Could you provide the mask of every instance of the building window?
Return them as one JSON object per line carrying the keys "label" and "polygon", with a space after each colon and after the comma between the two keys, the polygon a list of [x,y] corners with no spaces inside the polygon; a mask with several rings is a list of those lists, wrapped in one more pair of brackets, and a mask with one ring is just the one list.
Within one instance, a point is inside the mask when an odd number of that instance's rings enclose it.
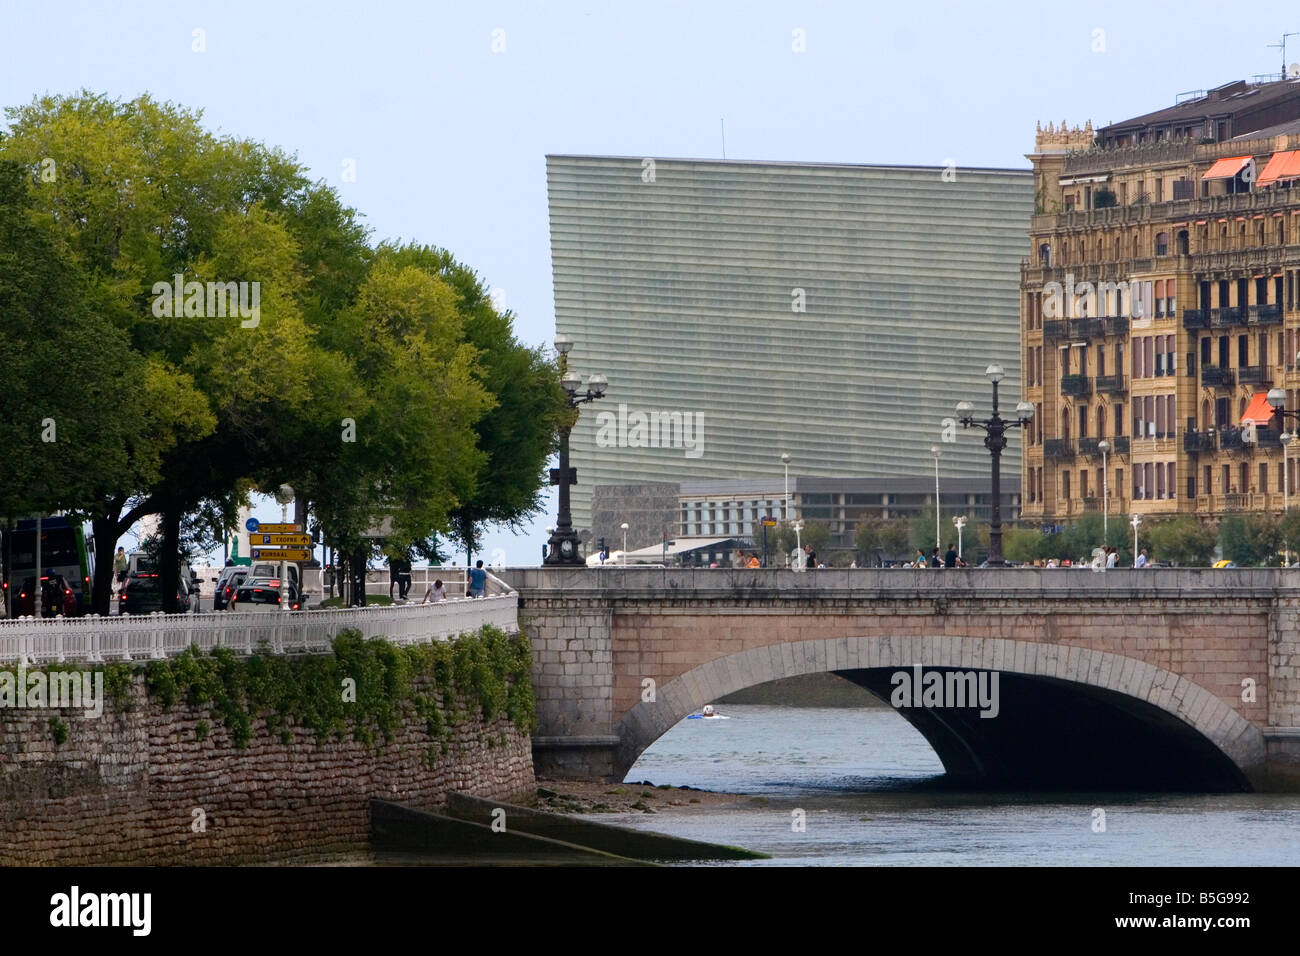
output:
{"label": "building window", "polygon": [[[1164,256],[1168,255],[1168,233],[1163,231],[1156,234],[1155,241],[1155,256]],[[1159,188],[1161,183],[1157,179],[1157,201],[1160,200]]]}

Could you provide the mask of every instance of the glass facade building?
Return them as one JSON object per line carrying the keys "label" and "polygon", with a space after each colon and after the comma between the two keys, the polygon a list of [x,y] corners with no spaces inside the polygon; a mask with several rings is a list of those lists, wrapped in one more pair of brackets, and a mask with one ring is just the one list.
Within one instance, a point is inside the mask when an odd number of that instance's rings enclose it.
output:
{"label": "glass facade building", "polygon": [[[990,465],[980,434],[957,429],[954,443],[942,442],[943,422],[963,398],[987,414],[992,391],[983,371],[991,363],[1002,364],[1004,412],[1020,395],[1019,275],[1034,199],[1031,171],[556,155],[546,157],[557,330],[576,340],[569,365],[583,375],[602,371],[611,381],[606,398],[585,407],[570,443],[578,478],[572,502],[577,527],[589,527],[594,485],[703,479],[784,479],[780,454],[788,451],[800,477],[932,477],[931,445],[940,444],[944,477],[988,480]],[[1006,476],[1020,473],[1019,436],[1014,436],[1002,459]]]}

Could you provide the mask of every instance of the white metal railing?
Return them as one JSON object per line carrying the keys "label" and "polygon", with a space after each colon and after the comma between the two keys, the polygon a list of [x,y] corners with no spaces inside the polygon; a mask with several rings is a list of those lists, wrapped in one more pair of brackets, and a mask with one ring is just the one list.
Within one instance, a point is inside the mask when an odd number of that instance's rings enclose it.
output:
{"label": "white metal railing", "polygon": [[381,637],[401,645],[446,640],[489,624],[509,633],[517,633],[517,594],[511,593],[478,599],[453,598],[440,603],[301,611],[230,611],[202,614],[183,614],[39,619],[27,617],[0,621],[0,661],[42,662],[156,659],[177,655],[193,644],[206,652],[219,646],[243,655],[257,651],[265,642],[274,653],[328,653],[331,639],[344,629],[356,629],[366,638]]}

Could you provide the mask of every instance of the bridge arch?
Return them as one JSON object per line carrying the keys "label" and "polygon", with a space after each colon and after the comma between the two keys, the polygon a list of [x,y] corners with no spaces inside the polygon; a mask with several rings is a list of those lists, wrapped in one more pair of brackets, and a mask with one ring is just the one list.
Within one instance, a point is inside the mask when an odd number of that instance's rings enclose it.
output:
{"label": "bridge arch", "polygon": [[[644,750],[685,716],[729,693],[780,678],[820,672],[837,672],[888,700],[891,674],[904,669],[989,671],[1002,677],[1003,719],[983,720],[973,711],[915,708],[897,710],[927,738],[951,776],[979,782],[1094,788],[1100,778],[1112,789],[1145,789],[1158,780],[1176,780],[1160,789],[1247,790],[1263,774],[1266,756],[1263,733],[1220,698],[1186,678],[1131,657],[1079,647],[991,638],[877,636],[812,639],[770,644],[719,657],[687,671],[656,690],[654,702],[641,701],[623,716],[617,727],[616,771],[623,776]],[[1070,743],[1065,753],[1035,749],[1044,743]]]}

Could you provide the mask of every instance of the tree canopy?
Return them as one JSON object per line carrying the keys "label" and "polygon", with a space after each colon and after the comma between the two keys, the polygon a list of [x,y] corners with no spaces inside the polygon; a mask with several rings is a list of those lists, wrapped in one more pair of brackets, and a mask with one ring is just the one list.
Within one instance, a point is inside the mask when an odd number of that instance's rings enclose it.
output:
{"label": "tree canopy", "polygon": [[[480,278],[447,251],[430,245],[371,244],[360,215],[283,150],[205,130],[201,113],[145,96],[123,102],[84,91],[71,97],[45,96],[6,111],[10,128],[0,136],[0,160],[9,163],[0,183],[0,300],[9,337],[33,345],[4,370],[27,383],[4,398],[20,405],[4,424],[35,449],[38,406],[48,408],[68,440],[0,476],[0,505],[16,515],[73,507],[93,516],[102,567],[123,531],[145,514],[163,516],[162,548],[175,552],[187,514],[225,522],[251,487],[270,491],[287,481],[309,504],[331,542],[353,552],[369,547],[367,533],[384,520],[391,546],[406,549],[437,534],[453,535],[472,548],[483,522],[520,523],[536,512],[557,423],[567,410],[554,361],[515,338],[512,314],[495,310]],[[69,369],[68,354],[80,361],[75,375],[40,376],[50,368]],[[107,575],[95,603],[107,611]]]}

